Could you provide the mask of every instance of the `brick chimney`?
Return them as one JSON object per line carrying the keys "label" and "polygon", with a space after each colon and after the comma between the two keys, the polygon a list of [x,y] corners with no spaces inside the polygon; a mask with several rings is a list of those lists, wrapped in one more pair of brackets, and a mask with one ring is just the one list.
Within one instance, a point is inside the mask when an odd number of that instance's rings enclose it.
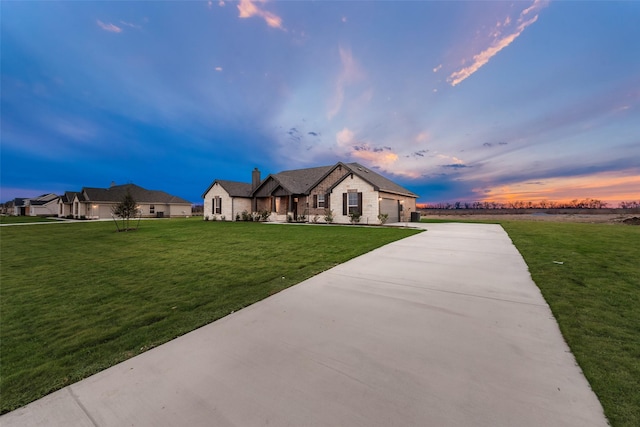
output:
{"label": "brick chimney", "polygon": [[261,179],[261,174],[258,168],[256,166],[252,172],[252,190],[254,190],[260,185]]}

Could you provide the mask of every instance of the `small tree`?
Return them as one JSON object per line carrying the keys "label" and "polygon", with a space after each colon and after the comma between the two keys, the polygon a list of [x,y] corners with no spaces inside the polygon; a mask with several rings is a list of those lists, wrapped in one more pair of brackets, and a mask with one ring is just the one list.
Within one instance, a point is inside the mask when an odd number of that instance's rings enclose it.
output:
{"label": "small tree", "polygon": [[[137,206],[137,203],[131,195],[128,189],[121,202],[116,205],[112,207],[112,215],[116,224],[118,231],[127,231],[131,230],[129,223],[131,218],[139,217],[140,211]],[[119,218],[122,219],[122,228],[118,227],[118,224],[115,218]]]}
{"label": "small tree", "polygon": [[333,223],[334,219],[333,212],[333,210],[329,209],[325,209],[325,212],[324,219],[326,223]]}
{"label": "small tree", "polygon": [[356,211],[353,212],[349,214],[350,222],[353,224],[359,223],[361,218],[361,216],[360,212]]}

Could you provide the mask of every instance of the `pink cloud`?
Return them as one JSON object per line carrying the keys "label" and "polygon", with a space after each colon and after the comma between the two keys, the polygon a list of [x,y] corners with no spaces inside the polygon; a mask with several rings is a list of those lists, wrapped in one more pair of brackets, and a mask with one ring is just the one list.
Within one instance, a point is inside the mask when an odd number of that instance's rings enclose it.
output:
{"label": "pink cloud", "polygon": [[[452,73],[447,80],[454,87],[476,72],[483,66],[488,63],[490,59],[513,42],[517,38],[518,38],[527,27],[536,22],[538,18],[538,13],[529,18],[527,15],[537,12],[549,3],[545,0],[535,0],[531,6],[521,12],[516,23],[516,27],[510,32],[508,28],[511,23],[510,16],[506,18],[503,24],[498,23],[493,33],[493,39],[488,47],[479,53],[473,56],[473,60],[471,64]],[[506,34],[502,35],[503,31]]]}
{"label": "pink cloud", "polygon": [[119,27],[111,23],[106,24],[99,20],[97,20],[97,25],[104,30],[110,32],[118,33],[122,32],[122,28]]}
{"label": "pink cloud", "polygon": [[[341,109],[344,101],[344,97],[345,87],[349,84],[359,80],[363,75],[358,64],[354,58],[350,50],[345,48],[339,47],[339,52],[342,65],[342,69],[336,83],[335,92],[331,104],[332,104],[327,115],[329,119],[333,118]],[[364,94],[366,99],[367,94]]]}
{"label": "pink cloud", "polygon": [[[266,11],[262,9],[257,5],[255,0],[240,0],[240,1],[237,7],[240,13],[239,16],[241,18],[249,18],[255,16],[262,17],[269,27],[285,30],[282,24],[282,19],[278,16],[270,12]],[[257,0],[263,3],[264,3],[264,0]]]}

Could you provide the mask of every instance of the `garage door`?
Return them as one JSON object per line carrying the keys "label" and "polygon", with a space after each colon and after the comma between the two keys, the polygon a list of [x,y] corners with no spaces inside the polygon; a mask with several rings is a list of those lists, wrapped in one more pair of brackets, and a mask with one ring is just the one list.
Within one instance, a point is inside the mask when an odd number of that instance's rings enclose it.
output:
{"label": "garage door", "polygon": [[380,214],[388,214],[388,218],[387,222],[390,223],[395,222],[399,222],[399,201],[392,199],[387,199],[383,198],[380,202]]}

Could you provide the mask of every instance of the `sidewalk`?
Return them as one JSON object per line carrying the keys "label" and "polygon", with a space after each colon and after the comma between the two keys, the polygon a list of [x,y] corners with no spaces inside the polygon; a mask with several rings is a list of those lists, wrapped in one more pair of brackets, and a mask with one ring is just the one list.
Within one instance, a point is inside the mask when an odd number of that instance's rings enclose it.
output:
{"label": "sidewalk", "polygon": [[267,299],[59,391],[0,418],[1,426],[353,426],[607,426],[602,409],[562,338],[553,315],[529,275],[523,260],[500,225],[470,224],[418,224],[429,231],[383,247],[345,263]]}

